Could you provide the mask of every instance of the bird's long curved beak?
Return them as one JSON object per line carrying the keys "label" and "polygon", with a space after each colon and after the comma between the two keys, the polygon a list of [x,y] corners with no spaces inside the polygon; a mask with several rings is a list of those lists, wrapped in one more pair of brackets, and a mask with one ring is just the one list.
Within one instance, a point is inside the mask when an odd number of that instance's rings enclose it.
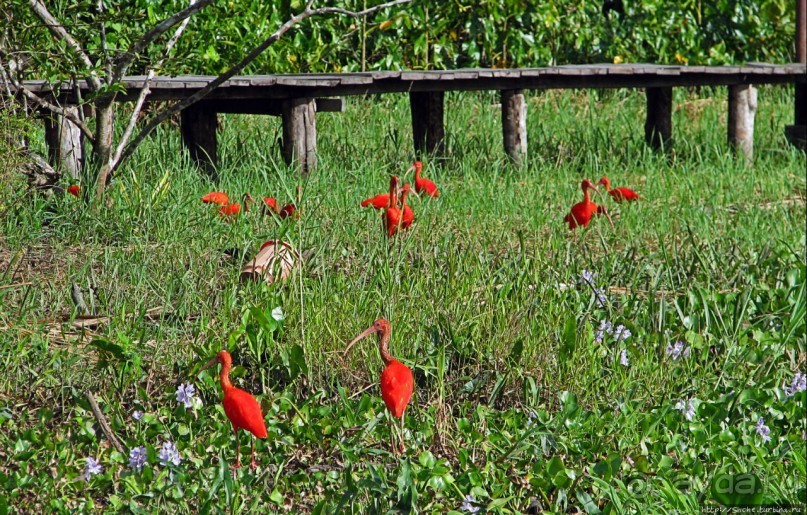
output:
{"label": "bird's long curved beak", "polygon": [[354,344],[372,334],[378,331],[374,325],[364,331],[351,341],[345,348],[343,352],[347,354],[350,349]]}
{"label": "bird's long curved beak", "polygon": [[598,189],[596,185],[593,185],[592,188],[603,201],[605,201],[606,200],[602,192]]}
{"label": "bird's long curved beak", "polygon": [[604,206],[600,206],[602,212],[605,216],[609,222],[609,223],[613,230],[615,227],[609,213],[608,212],[606,207]]}
{"label": "bird's long curved beak", "polygon": [[219,358],[215,357],[209,361],[199,369],[199,373],[200,372],[220,362]]}

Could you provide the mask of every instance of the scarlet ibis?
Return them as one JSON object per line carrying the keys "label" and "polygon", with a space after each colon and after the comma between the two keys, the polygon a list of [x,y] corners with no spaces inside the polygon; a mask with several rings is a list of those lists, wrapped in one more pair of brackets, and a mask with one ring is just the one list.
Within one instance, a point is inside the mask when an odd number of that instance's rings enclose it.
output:
{"label": "scarlet ibis", "polygon": [[380,194],[373,197],[367,199],[361,202],[361,207],[369,207],[371,206],[375,209],[384,209],[389,206],[390,196],[387,192],[384,194]]}
{"label": "scarlet ibis", "polygon": [[223,192],[215,192],[215,191],[207,194],[202,197],[201,200],[204,203],[209,203],[221,205],[226,205],[230,203],[230,200],[227,194]]}
{"label": "scarlet ibis", "polygon": [[581,184],[584,196],[584,200],[573,205],[569,213],[565,216],[564,221],[569,224],[569,229],[572,230],[580,226],[587,227],[592,217],[596,214],[604,214],[608,219],[612,226],[613,225],[606,209],[601,208],[591,201],[589,191],[592,190],[602,195],[588,179],[584,179]]}
{"label": "scarlet ibis", "polygon": [[[238,203],[232,203],[230,204],[225,204],[220,206],[219,211],[220,215],[226,218],[234,217],[240,213],[241,209],[241,205]],[[248,193],[245,193],[242,197],[242,202],[244,207],[244,211],[249,211],[249,206],[254,200],[252,196]]]}
{"label": "scarlet ibis", "polygon": [[290,217],[299,218],[299,213],[297,212],[295,204],[291,203],[284,206],[279,212],[279,218],[284,219]]}
{"label": "scarlet ibis", "polygon": [[75,184],[68,186],[67,191],[68,193],[76,197],[80,197],[80,187]]}
{"label": "scarlet ibis", "polygon": [[634,201],[639,199],[639,195],[634,191],[625,187],[611,188],[610,180],[604,176],[598,182],[598,184],[602,184],[615,202],[630,201]]}
{"label": "scarlet ibis", "polygon": [[421,177],[422,167],[422,163],[416,160],[407,172],[414,169],[415,171],[415,189],[418,194],[424,194],[435,198],[439,197],[439,192],[435,183],[428,179]]}
{"label": "scarlet ibis", "polygon": [[[215,364],[221,364],[219,379],[224,395],[222,402],[226,416],[230,421],[236,436],[236,465],[231,468],[240,469],[240,460],[239,429],[244,429],[256,437],[263,439],[267,438],[268,434],[261,408],[256,399],[249,393],[232,385],[229,375],[232,364],[231,355],[226,351],[220,351],[217,356],[205,364],[199,372]],[[255,457],[254,439],[251,439],[251,468],[255,469],[257,465]]]}
{"label": "scarlet ibis", "polygon": [[[403,440],[404,432],[404,419],[405,411],[412,397],[414,385],[414,380],[412,372],[407,366],[391,357],[388,351],[388,347],[391,331],[390,323],[386,319],[380,318],[347,345],[344,352],[347,353],[355,343],[372,334],[379,333],[379,352],[385,366],[380,379],[380,385],[382,398],[391,415],[401,421],[400,427],[401,451],[405,449]],[[392,441],[393,452],[400,452]],[[391,425],[391,440],[394,431]]]}
{"label": "scarlet ibis", "polygon": [[406,206],[406,201],[407,195],[412,191],[410,184],[404,184],[401,191],[401,200],[402,218],[401,225],[403,229],[408,229],[414,221],[414,213],[410,206]]}
{"label": "scarlet ibis", "polygon": [[278,204],[276,198],[272,197],[263,197],[264,206],[264,210],[268,209],[269,210],[275,213],[279,212]]}
{"label": "scarlet ibis", "polygon": [[386,209],[382,215],[384,226],[388,237],[394,236],[399,230],[402,219],[402,213],[400,208],[398,208],[397,193],[399,181],[398,176],[392,176],[390,182],[390,191],[389,196],[390,200]]}

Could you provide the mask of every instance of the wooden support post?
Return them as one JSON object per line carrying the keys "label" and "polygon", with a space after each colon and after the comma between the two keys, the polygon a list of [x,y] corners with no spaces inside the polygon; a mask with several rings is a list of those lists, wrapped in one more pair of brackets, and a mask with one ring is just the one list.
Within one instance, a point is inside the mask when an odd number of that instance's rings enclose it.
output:
{"label": "wooden support post", "polygon": [[526,126],[527,110],[527,106],[523,92],[523,90],[502,90],[500,93],[502,116],[502,128],[504,148],[506,153],[515,165],[521,165],[527,154],[527,131]]}
{"label": "wooden support post", "polygon": [[282,154],[286,163],[290,164],[296,161],[300,167],[300,172],[304,175],[316,169],[317,164],[316,133],[316,102],[314,98],[297,98],[284,101],[282,105],[282,123],[283,131]]}
{"label": "wooden support post", "polygon": [[[79,180],[85,158],[85,141],[80,129],[67,119],[61,116],[48,113],[45,117],[45,138],[48,149],[48,159],[51,166],[56,169],[66,173],[74,179]],[[79,106],[66,106],[65,109],[79,116]]]}
{"label": "wooden support post", "polygon": [[669,147],[672,141],[672,87],[655,87],[646,89],[647,115],[645,126],[645,137],[646,143],[656,150]]}
{"label": "wooden support post", "polygon": [[204,101],[199,101],[181,111],[180,127],[183,141],[195,163],[211,176],[215,176],[215,168],[217,164],[217,113],[212,103]]}
{"label": "wooden support post", "polygon": [[728,106],[728,137],[729,143],[738,153],[742,153],[749,161],[753,158],[754,118],[757,106],[757,89],[752,85],[733,85],[728,88],[729,93]]}
{"label": "wooden support post", "polygon": [[410,106],[415,154],[419,158],[424,154],[442,155],[444,151],[445,132],[444,127],[444,92],[410,92]]}
{"label": "wooden support post", "polygon": [[[796,83],[795,88],[794,115],[794,124],[785,127],[786,135],[790,143],[803,150],[807,150],[807,83]],[[807,63],[807,0],[796,0],[796,61],[803,64]]]}

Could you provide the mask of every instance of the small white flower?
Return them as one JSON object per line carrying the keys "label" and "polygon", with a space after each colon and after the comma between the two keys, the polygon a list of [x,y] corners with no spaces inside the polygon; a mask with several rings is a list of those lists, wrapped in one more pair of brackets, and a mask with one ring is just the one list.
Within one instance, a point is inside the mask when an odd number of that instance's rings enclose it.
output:
{"label": "small white flower", "polygon": [[629,361],[626,349],[622,349],[620,355],[620,364],[625,367],[629,367]]}
{"label": "small white flower", "polygon": [[135,410],[132,414],[132,418],[137,421],[141,420],[142,417],[144,413],[143,412],[139,410]]}
{"label": "small white flower", "polygon": [[277,321],[282,321],[286,318],[280,306],[279,306],[275,308],[274,308],[271,313],[272,318]]}

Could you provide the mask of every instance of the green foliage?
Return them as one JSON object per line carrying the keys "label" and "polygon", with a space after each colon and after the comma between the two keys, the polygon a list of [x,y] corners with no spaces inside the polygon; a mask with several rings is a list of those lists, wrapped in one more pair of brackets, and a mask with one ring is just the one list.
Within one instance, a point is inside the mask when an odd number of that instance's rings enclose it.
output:
{"label": "green foliage", "polygon": [[[807,467],[803,437],[807,394],[786,391],[807,352],[804,178],[805,156],[785,144],[781,129],[792,117],[792,89],[766,86],[760,93],[755,161],[749,165],[731,157],[719,124],[724,112],[724,90],[698,98],[676,90],[676,153],[662,157],[646,150],[641,133],[645,98],[639,92],[546,92],[529,98],[530,153],[524,170],[510,167],[501,153],[495,94],[449,94],[448,157],[426,160],[426,174],[442,188],[439,200],[412,199],[417,220],[408,234],[391,244],[380,235],[379,213],[359,209],[360,200],[384,190],[389,173],[403,173],[409,162],[409,108],[404,96],[350,101],[346,113],[318,117],[320,169],[301,180],[268,145],[279,126],[272,118],[224,116],[220,136],[221,184],[207,184],[185,158],[177,130],[159,129],[113,186],[104,216],[84,212],[73,197],[46,199],[13,192],[14,209],[0,218],[0,467],[0,506],[23,512],[386,512],[461,513],[471,507],[487,512],[690,513],[747,495],[750,502],[804,502]],[[417,387],[405,421],[407,451],[401,458],[390,454],[388,417],[376,385],[382,364],[370,342],[343,356],[344,344],[380,315],[392,321],[391,353],[413,369]],[[265,412],[269,438],[256,443],[259,469],[228,470],[238,450],[247,462],[250,441],[242,435],[239,450],[220,403],[221,391],[214,371],[197,370],[223,348],[234,354],[233,384],[255,393]],[[637,205],[612,205],[616,230],[600,222],[573,238],[560,219],[579,194],[580,178],[604,176],[637,189],[643,198]],[[240,284],[239,269],[266,239],[283,238],[314,256],[284,284]],[[302,185],[301,219],[281,221],[253,210],[228,223],[198,201],[210,189],[291,198]],[[69,283],[97,284],[94,306],[111,321],[86,333],[61,322],[72,310]],[[127,451],[121,455],[109,445],[83,398],[90,388]],[[630,328],[631,338],[596,337],[602,320]],[[183,462],[164,466],[158,456],[165,441],[175,442]],[[177,386],[191,382],[200,401],[187,408],[176,400]],[[129,467],[129,450],[144,445],[148,464],[140,472]],[[82,479],[87,456],[99,460],[104,472]],[[678,340],[689,351],[676,357],[666,349]],[[630,367],[618,363],[622,349],[630,354]],[[144,316],[154,306],[165,306],[161,316]],[[578,279],[584,269],[596,273],[587,283]],[[756,429],[763,417],[770,442]]]}

